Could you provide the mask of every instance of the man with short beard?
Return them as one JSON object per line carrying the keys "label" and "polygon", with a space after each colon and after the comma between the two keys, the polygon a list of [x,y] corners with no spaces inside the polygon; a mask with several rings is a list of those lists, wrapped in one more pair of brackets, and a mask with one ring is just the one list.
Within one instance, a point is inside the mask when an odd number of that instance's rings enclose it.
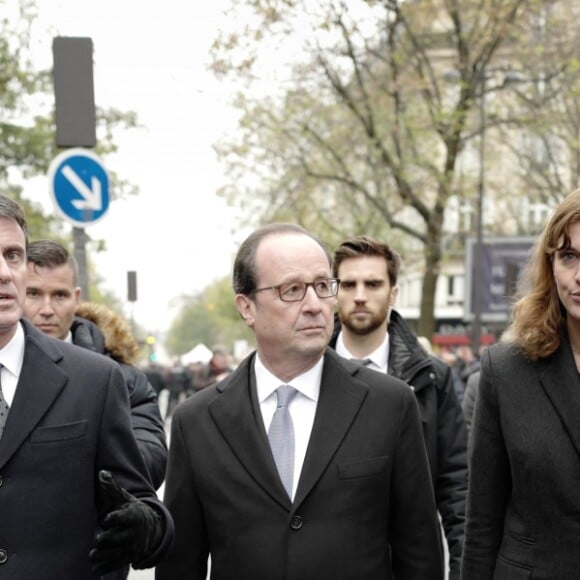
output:
{"label": "man with short beard", "polygon": [[388,245],[366,236],[358,236],[343,241],[336,250],[334,257],[334,276],[340,279],[337,301],[338,313],[335,319],[335,329],[330,344],[343,358],[357,359],[368,368],[392,375],[404,381],[413,389],[419,406],[437,506],[449,548],[449,580],[458,580],[463,543],[467,481],[467,459],[466,454],[467,434],[461,407],[455,394],[450,367],[437,358],[426,353],[394,307],[398,291],[397,282],[400,265],[400,256]]}

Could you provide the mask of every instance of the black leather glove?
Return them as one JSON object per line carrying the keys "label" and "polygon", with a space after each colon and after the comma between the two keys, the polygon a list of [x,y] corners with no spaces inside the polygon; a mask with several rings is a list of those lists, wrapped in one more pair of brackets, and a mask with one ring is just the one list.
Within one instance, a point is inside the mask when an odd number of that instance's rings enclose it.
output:
{"label": "black leather glove", "polygon": [[95,545],[89,555],[92,565],[92,572],[97,575],[102,575],[132,564],[134,568],[138,569],[142,561],[149,557],[160,543],[164,534],[164,526],[163,521],[159,514],[145,503],[139,500],[118,485],[109,471],[101,470],[98,475],[97,494],[97,500],[102,512],[106,514],[100,523],[103,531],[97,535]]}

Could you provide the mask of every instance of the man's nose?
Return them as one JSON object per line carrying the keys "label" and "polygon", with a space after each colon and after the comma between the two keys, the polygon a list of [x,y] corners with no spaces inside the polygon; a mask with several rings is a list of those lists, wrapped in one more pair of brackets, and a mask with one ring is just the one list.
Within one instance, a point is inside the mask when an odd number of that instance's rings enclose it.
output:
{"label": "man's nose", "polygon": [[54,310],[50,296],[45,296],[40,299],[41,302],[40,313],[44,315],[50,315],[54,314]]}
{"label": "man's nose", "polygon": [[364,285],[365,284],[357,284],[355,290],[354,299],[357,301],[366,301],[367,298],[366,293],[366,289]]}
{"label": "man's nose", "polygon": [[307,286],[305,296],[303,300],[304,304],[305,305],[310,308],[320,309],[320,303],[322,299],[318,297],[312,285]]}
{"label": "man's nose", "polygon": [[12,271],[5,259],[4,257],[0,256],[0,279],[2,282],[6,282],[11,280],[12,278]]}

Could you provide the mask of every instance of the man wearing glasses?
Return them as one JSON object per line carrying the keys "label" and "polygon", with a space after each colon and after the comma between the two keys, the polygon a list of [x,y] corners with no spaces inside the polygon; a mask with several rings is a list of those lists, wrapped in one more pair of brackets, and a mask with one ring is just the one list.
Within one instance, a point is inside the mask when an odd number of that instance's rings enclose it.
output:
{"label": "man wearing glasses", "polygon": [[327,250],[312,234],[293,224],[272,224],[255,230],[241,245],[234,264],[233,281],[237,310],[255,334],[257,349],[229,377],[180,404],[173,417],[165,500],[177,526],[174,545],[155,573],[157,580],[205,580],[210,556],[212,580],[269,580],[331,578],[339,580],[381,579],[438,580],[444,577],[438,523],[417,406],[412,392],[402,381],[344,360],[327,347],[333,329],[333,313],[339,281],[331,276],[331,261]]}

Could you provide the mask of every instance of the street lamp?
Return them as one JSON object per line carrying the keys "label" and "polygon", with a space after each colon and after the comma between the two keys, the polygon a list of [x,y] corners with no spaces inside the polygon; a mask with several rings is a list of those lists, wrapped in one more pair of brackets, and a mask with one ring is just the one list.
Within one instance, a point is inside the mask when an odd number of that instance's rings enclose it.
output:
{"label": "street lamp", "polygon": [[[504,89],[516,84],[530,82],[520,72],[502,69],[489,70],[484,67],[474,75],[473,80],[478,82],[479,88],[479,100],[478,104],[479,120],[479,170],[476,205],[476,241],[473,253],[473,274],[470,292],[473,299],[473,314],[471,330],[471,343],[473,352],[477,356],[481,346],[484,287],[484,256],[483,214],[484,210],[486,158],[485,154],[487,117],[486,106],[486,94],[488,90],[493,91]],[[449,82],[456,82],[462,78],[457,70],[445,72],[445,80]],[[488,79],[494,78],[497,73],[503,75],[499,83],[492,83],[490,88],[487,84]]]}
{"label": "street lamp", "polygon": [[482,319],[482,286],[483,280],[482,276],[483,264],[483,203],[485,191],[485,143],[486,111],[485,102],[486,80],[485,70],[481,70],[479,77],[480,85],[479,113],[480,117],[479,160],[479,175],[477,197],[476,226],[476,244],[474,258],[475,267],[474,290],[474,317],[472,327],[472,336],[471,340],[473,353],[477,356],[479,352],[481,341]]}
{"label": "street lamp", "polygon": [[[475,271],[472,284],[474,313],[471,331],[471,343],[473,352],[477,355],[480,347],[482,323],[482,290],[483,278],[482,274],[483,258],[483,203],[485,192],[485,148],[486,114],[485,96],[486,90],[486,70],[482,69],[475,78],[479,81],[479,88],[480,92],[479,101],[480,128],[479,135],[479,173],[476,206],[476,244],[474,249],[473,262]],[[449,82],[458,82],[461,78],[460,73],[456,70],[445,72],[445,80]]]}

